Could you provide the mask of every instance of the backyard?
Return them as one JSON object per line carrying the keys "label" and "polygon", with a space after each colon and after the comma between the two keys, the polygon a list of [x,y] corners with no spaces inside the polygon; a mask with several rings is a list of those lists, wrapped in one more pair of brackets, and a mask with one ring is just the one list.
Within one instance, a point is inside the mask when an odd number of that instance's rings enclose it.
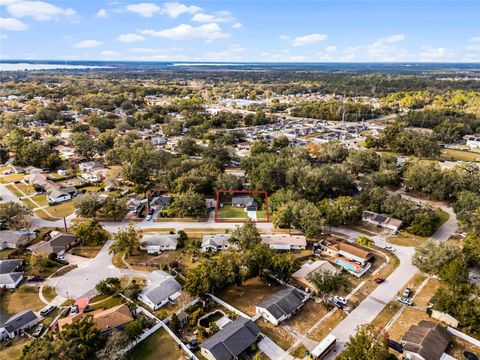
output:
{"label": "backyard", "polygon": [[184,357],[183,351],[178,349],[178,345],[168,334],[164,329],[160,329],[154,333],[132,349],[127,355],[128,360],[142,359],[143,360],[155,360],[159,359],[166,360],[177,360]]}
{"label": "backyard", "polygon": [[0,308],[6,313],[11,316],[15,314],[24,310],[30,310],[37,311],[42,309],[45,305],[40,299],[38,295],[39,289],[38,287],[35,287],[23,285],[13,291],[8,291],[2,295],[2,300],[0,303]]}

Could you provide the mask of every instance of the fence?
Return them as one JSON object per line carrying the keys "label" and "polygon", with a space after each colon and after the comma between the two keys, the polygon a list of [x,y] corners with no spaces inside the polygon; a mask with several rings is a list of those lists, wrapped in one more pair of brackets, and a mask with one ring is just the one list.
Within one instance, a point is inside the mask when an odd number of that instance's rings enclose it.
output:
{"label": "fence", "polygon": [[478,347],[480,347],[480,340],[478,340],[453,328],[448,326],[447,329],[449,332],[456,336],[461,338]]}
{"label": "fence", "polygon": [[237,314],[248,319],[251,319],[251,317],[239,310],[227,303],[222,300],[211,294],[206,294],[209,296],[216,302],[223,306],[229,310],[236,313]]}

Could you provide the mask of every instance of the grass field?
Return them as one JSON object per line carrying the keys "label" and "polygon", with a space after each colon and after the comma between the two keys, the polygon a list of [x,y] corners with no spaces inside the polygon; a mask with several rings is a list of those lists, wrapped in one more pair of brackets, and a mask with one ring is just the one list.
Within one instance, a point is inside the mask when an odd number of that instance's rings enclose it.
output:
{"label": "grass field", "polygon": [[424,306],[426,307],[429,303],[433,296],[441,285],[440,281],[436,279],[430,278],[432,279],[429,279],[427,284],[421,289],[421,291],[416,294],[414,299],[416,307],[417,306]]}
{"label": "grass field", "polygon": [[19,189],[28,196],[36,193],[36,192],[33,186],[29,184],[21,183],[20,184],[16,184],[17,188]]}
{"label": "grass field", "polygon": [[94,258],[102,248],[103,246],[104,245],[85,246],[81,246],[77,245],[79,246],[74,247],[71,251],[72,254],[88,258]]}
{"label": "grass field", "polygon": [[480,162],[480,153],[470,152],[472,151],[466,151],[451,149],[443,149],[441,152],[440,158],[444,160],[453,161],[473,161]]}
{"label": "grass field", "polygon": [[177,360],[183,357],[183,351],[179,350],[177,344],[168,334],[164,329],[160,329],[132,349],[127,355],[128,360],[142,359],[143,360],[155,360],[159,359],[166,360]]}
{"label": "grass field", "polygon": [[241,286],[231,286],[220,294],[219,297],[226,302],[250,316],[255,316],[255,305],[265,297],[273,293],[280,288],[279,286],[267,283],[266,281],[258,277],[247,279]]}
{"label": "grass field", "polygon": [[275,326],[271,323],[267,321],[262,318],[260,318],[256,323],[259,327],[262,333],[269,337],[273,341],[284,350],[288,350],[291,345],[295,342],[295,338],[289,333],[281,327]]}
{"label": "grass field", "polygon": [[53,221],[58,220],[58,219],[51,216],[44,211],[42,210],[38,210],[34,212],[35,214],[36,215],[42,219],[49,221]]}
{"label": "grass field", "polygon": [[25,206],[26,206],[31,209],[36,209],[37,207],[38,206],[29,199],[25,198],[21,200]]}
{"label": "grass field", "polygon": [[5,360],[18,360],[22,358],[22,353],[23,347],[29,343],[31,341],[26,338],[18,336],[14,339],[14,340],[12,345],[5,347],[1,341],[0,346],[0,359]]}
{"label": "grass field", "polygon": [[[19,198],[23,196],[21,192],[12,184],[8,184],[10,185],[6,185],[6,188],[17,197],[19,197]],[[20,185],[19,183],[18,185]]]}
{"label": "grass field", "polygon": [[13,315],[21,311],[29,309],[35,311],[41,310],[45,306],[40,299],[38,295],[39,288],[35,287],[27,286],[21,286],[13,291],[8,291],[6,294],[2,295],[2,301],[0,302],[0,306],[4,312],[10,315]]}
{"label": "grass field", "polygon": [[41,206],[47,206],[48,204],[48,200],[45,194],[40,194],[32,197],[31,199],[37,203]]}
{"label": "grass field", "polygon": [[411,307],[406,307],[403,312],[395,322],[391,326],[388,331],[390,338],[398,342],[408,330],[410,326],[418,324],[422,320],[430,320],[430,318],[426,312],[415,309]]}
{"label": "grass field", "polygon": [[383,328],[389,322],[402,306],[399,302],[395,301],[391,301],[391,302],[387,304],[371,323],[373,326]]}
{"label": "grass field", "polygon": [[62,218],[60,217],[65,217],[72,214],[74,210],[75,209],[72,201],[66,201],[68,202],[64,202],[57,205],[51,206],[48,207],[47,210],[52,216]]}
{"label": "grass field", "polygon": [[49,302],[53,300],[56,296],[57,295],[55,290],[53,287],[49,286],[45,286],[42,290],[42,293],[45,299]]}
{"label": "grass field", "polygon": [[223,207],[218,209],[218,212],[217,217],[220,219],[237,219],[248,220],[247,212],[246,212],[244,208],[238,207],[233,207],[230,205],[226,205]]}
{"label": "grass field", "polygon": [[316,303],[315,301],[310,300],[305,303],[300,312],[296,314],[289,319],[284,322],[284,324],[289,326],[300,333],[304,334],[316,323],[324,316],[327,314],[328,310],[321,304]]}
{"label": "grass field", "polygon": [[387,239],[388,242],[395,245],[402,246],[414,247],[422,244],[429,239],[427,238],[429,237],[425,237],[413,235],[404,231],[400,231],[399,235],[392,236],[388,238]]}
{"label": "grass field", "polygon": [[11,175],[3,176],[4,177],[0,178],[1,182],[5,183],[16,182],[14,181],[19,181],[23,180],[24,176],[24,174],[17,174],[13,173],[15,174],[9,174]]}

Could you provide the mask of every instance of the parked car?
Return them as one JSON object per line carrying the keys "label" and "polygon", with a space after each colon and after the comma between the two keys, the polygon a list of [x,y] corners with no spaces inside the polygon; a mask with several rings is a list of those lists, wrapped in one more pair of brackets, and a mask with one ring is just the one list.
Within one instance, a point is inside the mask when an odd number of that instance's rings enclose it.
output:
{"label": "parked car", "polygon": [[40,325],[39,323],[32,334],[33,338],[34,336],[35,338],[40,336],[44,327],[44,326],[41,322]]}
{"label": "parked car", "polygon": [[409,298],[412,293],[412,290],[411,289],[407,287],[404,291],[402,295],[402,297],[407,298]]}
{"label": "parked car", "polygon": [[64,254],[60,254],[62,255],[57,255],[56,261],[57,260],[58,262],[58,260],[62,261],[66,261],[65,260]]}
{"label": "parked car", "polygon": [[40,311],[40,315],[44,317],[51,313],[52,312],[56,309],[56,306],[54,305],[49,305]]}
{"label": "parked car", "polygon": [[13,170],[9,169],[11,170],[6,170],[1,173],[4,175],[9,175],[13,173]]}
{"label": "parked car", "polygon": [[413,305],[412,301],[411,301],[408,299],[404,297],[398,297],[397,300],[398,301],[408,306],[412,306]]}
{"label": "parked car", "polygon": [[36,275],[32,275],[27,278],[27,282],[40,282],[44,280],[44,277],[42,276]]}
{"label": "parked car", "polygon": [[399,343],[393,340],[389,339],[388,340],[388,346],[394,350],[400,353],[403,353],[403,348],[402,344]]}
{"label": "parked car", "polygon": [[335,296],[337,295],[333,296],[333,299],[337,302],[345,306],[346,306],[348,302],[347,301],[347,300],[339,296]]}
{"label": "parked car", "polygon": [[79,309],[78,305],[74,305],[70,308],[70,312],[69,314],[70,316],[78,314],[79,310]]}
{"label": "parked car", "polygon": [[344,304],[338,301],[333,297],[331,297],[330,296],[329,301],[338,308],[343,310]]}
{"label": "parked car", "polygon": [[390,245],[385,245],[384,248],[389,251],[394,252],[396,251],[396,249]]}
{"label": "parked car", "polygon": [[379,278],[375,278],[374,281],[378,284],[380,284],[384,282],[385,280],[384,278],[378,277]]}
{"label": "parked car", "polygon": [[151,221],[153,217],[153,216],[149,214],[148,216],[147,214],[146,221]]}

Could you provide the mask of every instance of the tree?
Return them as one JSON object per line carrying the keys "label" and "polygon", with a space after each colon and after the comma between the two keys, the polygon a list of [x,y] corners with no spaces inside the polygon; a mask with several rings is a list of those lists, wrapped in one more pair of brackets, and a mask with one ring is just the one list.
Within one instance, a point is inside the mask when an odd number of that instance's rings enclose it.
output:
{"label": "tree", "polygon": [[125,359],[125,355],[123,351],[128,344],[129,344],[130,340],[125,332],[120,331],[116,331],[109,335],[104,347],[96,353],[96,358],[103,360],[121,360]]}
{"label": "tree", "polygon": [[95,140],[86,133],[77,133],[72,135],[72,142],[75,148],[75,153],[88,159],[92,159],[96,155],[97,151],[97,144]]}
{"label": "tree", "polygon": [[141,234],[141,232],[136,230],[132,224],[127,227],[121,228],[118,231],[113,237],[113,242],[109,248],[109,253],[116,253],[124,251],[127,256],[131,256],[134,250],[138,247]]}
{"label": "tree", "polygon": [[418,267],[422,271],[432,274],[438,274],[444,266],[460,255],[461,250],[458,246],[450,244],[446,242],[438,242],[430,240],[415,248],[415,253],[412,258],[412,264]]}
{"label": "tree", "polygon": [[367,359],[372,360],[386,360],[389,356],[387,339],[387,335],[381,330],[374,328],[373,325],[366,324],[359,327],[355,335],[350,336],[349,340],[345,348],[338,358],[340,360],[363,360]]}
{"label": "tree", "polygon": [[47,335],[41,338],[36,339],[23,347],[22,352],[22,359],[27,360],[36,360],[40,359],[45,360],[58,360],[60,359],[59,355],[56,351],[54,346],[53,339],[50,332]]}
{"label": "tree", "polygon": [[427,211],[429,212],[424,212],[417,215],[411,224],[406,230],[412,234],[427,237],[432,235],[436,230],[440,220],[437,214],[432,211]]}
{"label": "tree", "polygon": [[466,258],[466,261],[473,266],[480,266],[480,235],[473,231],[468,234],[464,240],[463,252]]}
{"label": "tree", "polygon": [[178,317],[176,313],[173,313],[169,322],[169,327],[176,333],[179,331],[180,327],[180,322]]}
{"label": "tree", "polygon": [[76,197],[73,201],[74,207],[75,205],[77,215],[86,218],[95,218],[98,212],[102,209],[103,201],[99,199],[98,193],[88,193]]}
{"label": "tree", "polygon": [[110,237],[109,231],[104,230],[100,223],[95,219],[83,221],[73,227],[73,231],[76,236],[81,240],[83,244],[90,245],[100,245],[106,242]]}
{"label": "tree", "polygon": [[371,247],[373,244],[374,246],[374,241],[366,236],[358,236],[356,240],[357,244],[362,245],[360,246]]}
{"label": "tree", "polygon": [[178,241],[178,246],[179,248],[183,248],[185,245],[185,240],[186,242],[188,240],[188,236],[185,231],[181,230],[179,230],[178,233],[179,236]]}
{"label": "tree", "polygon": [[128,298],[132,300],[136,300],[141,291],[141,289],[138,283],[135,280],[131,280],[133,281],[124,289],[124,295]]}
{"label": "tree", "polygon": [[124,330],[125,333],[130,341],[136,340],[143,332],[144,327],[142,322],[140,318],[138,318],[133,321],[132,321],[125,325]]}
{"label": "tree", "polygon": [[150,142],[137,141],[128,148],[122,150],[121,157],[123,161],[123,173],[126,178],[136,184],[141,184],[143,185],[148,184],[152,177],[157,174],[165,163],[166,157],[165,153],[161,150],[156,149]]}
{"label": "tree", "polygon": [[4,147],[0,147],[0,164],[4,164],[8,161],[9,157],[9,153],[8,149]]}
{"label": "tree", "polygon": [[231,238],[228,240],[232,243],[238,246],[239,249],[243,250],[247,250],[255,245],[260,243],[261,238],[259,233],[254,223],[245,223],[242,227],[238,228],[233,232]]}
{"label": "tree", "polygon": [[96,284],[95,288],[96,288],[97,292],[103,295],[108,295],[108,296],[116,294],[121,290],[120,285],[120,279],[113,277],[109,277],[104,280],[103,280]]}
{"label": "tree", "polygon": [[221,173],[217,178],[215,182],[215,188],[218,190],[241,190],[243,186],[242,181],[236,176],[232,174]]}
{"label": "tree", "polygon": [[204,197],[201,195],[191,190],[185,192],[180,194],[175,197],[173,202],[169,208],[175,215],[179,217],[192,216],[201,216],[206,214],[207,210]]}
{"label": "tree", "polygon": [[112,197],[113,196],[108,196],[103,202],[100,210],[100,214],[104,217],[108,218],[112,218],[116,221],[118,221],[123,218],[123,217],[127,212],[126,202],[125,199],[121,199]]}
{"label": "tree", "polygon": [[452,287],[454,288],[457,286],[468,282],[469,272],[468,267],[464,258],[460,256],[448,263],[441,269],[440,274],[441,279]]}
{"label": "tree", "polygon": [[322,299],[324,304],[327,304],[328,298],[334,293],[342,289],[346,290],[350,287],[351,283],[350,282],[343,272],[336,273],[331,271],[325,271],[323,272],[317,272],[310,275],[307,279],[315,286],[317,295]]}
{"label": "tree", "polygon": [[0,205],[0,223],[4,224],[10,228],[16,229],[29,228],[30,224],[32,212],[29,208],[19,203],[8,201],[10,202],[2,203]]}

